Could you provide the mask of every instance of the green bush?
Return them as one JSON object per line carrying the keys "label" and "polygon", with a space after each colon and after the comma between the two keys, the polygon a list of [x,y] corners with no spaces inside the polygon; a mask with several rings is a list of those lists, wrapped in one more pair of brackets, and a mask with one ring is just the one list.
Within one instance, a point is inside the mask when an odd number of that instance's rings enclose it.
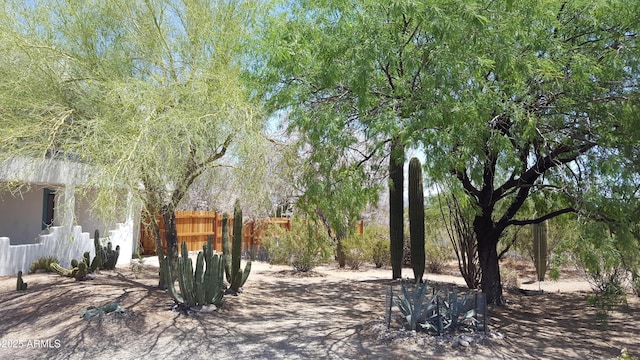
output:
{"label": "green bush", "polygon": [[366,226],[362,235],[354,234],[350,236],[342,242],[343,248],[345,252],[346,260],[347,265],[352,269],[357,269],[365,263],[374,263],[378,268],[390,264],[390,256],[388,230],[383,226]]}
{"label": "green bush", "polygon": [[390,242],[388,238],[381,239],[377,238],[373,244],[372,249],[372,260],[376,267],[376,268],[380,268],[384,266],[390,265]]}
{"label": "green bush", "polygon": [[353,270],[357,270],[364,264],[370,261],[372,257],[372,249],[367,238],[363,235],[353,234],[342,241],[342,244],[345,255],[346,265]]}
{"label": "green bush", "polygon": [[331,260],[334,253],[334,248],[333,243],[322,226],[314,222],[297,219],[293,219],[291,223],[291,230],[282,229],[277,225],[270,225],[268,231],[268,236],[262,241],[269,254],[272,264],[285,264],[290,265],[297,271],[304,272],[309,271],[316,266],[327,263]]}
{"label": "green bush", "polygon": [[49,267],[51,263],[59,263],[59,260],[54,256],[49,256],[47,257],[41,257],[34,262],[32,264],[30,268],[30,273],[34,273],[38,270],[43,270],[47,272],[51,272],[50,268]]}
{"label": "green bush", "polygon": [[426,241],[425,245],[425,249],[427,270],[430,273],[438,274],[443,272],[447,262],[450,258],[452,254],[452,250],[448,243],[444,244],[440,244],[433,241]]}

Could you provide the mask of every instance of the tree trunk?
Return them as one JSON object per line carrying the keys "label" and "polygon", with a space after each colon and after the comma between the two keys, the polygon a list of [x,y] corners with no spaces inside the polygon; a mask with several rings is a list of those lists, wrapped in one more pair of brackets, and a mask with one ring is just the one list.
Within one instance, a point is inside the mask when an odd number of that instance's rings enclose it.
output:
{"label": "tree trunk", "polygon": [[404,172],[403,174],[404,154],[404,148],[398,139],[394,139],[391,143],[389,163],[389,175],[390,179],[389,186],[389,220],[390,242],[390,252],[392,268],[392,279],[398,279],[402,277],[403,248],[404,236],[404,216],[403,212],[404,208],[403,194]]}
{"label": "tree trunk", "polygon": [[339,265],[339,268],[345,268],[346,264],[346,255],[344,251],[344,247],[342,243],[342,241],[344,237],[343,235],[338,233],[337,235],[336,233],[336,259]]}
{"label": "tree trunk", "polygon": [[482,291],[486,296],[487,304],[491,304],[501,306],[505,304],[505,300],[503,296],[498,257],[497,250],[497,245],[502,229],[498,229],[490,217],[477,216],[474,222],[474,229],[478,243],[478,251],[480,267],[482,272],[481,285]]}
{"label": "tree trunk", "polygon": [[[164,223],[165,237],[167,248],[166,256],[172,269],[172,274],[177,274],[178,242],[175,209],[169,205],[162,206],[161,214]],[[161,276],[160,284],[164,286],[163,281]]]}
{"label": "tree trunk", "polygon": [[[162,241],[162,237],[160,232],[159,225],[154,211],[150,218],[151,225],[153,232],[154,236],[156,240],[156,253],[158,257],[159,262],[160,266],[164,260],[164,253]],[[167,284],[166,284],[162,265],[159,268],[159,283],[158,285],[159,289],[163,290],[167,289]]]}

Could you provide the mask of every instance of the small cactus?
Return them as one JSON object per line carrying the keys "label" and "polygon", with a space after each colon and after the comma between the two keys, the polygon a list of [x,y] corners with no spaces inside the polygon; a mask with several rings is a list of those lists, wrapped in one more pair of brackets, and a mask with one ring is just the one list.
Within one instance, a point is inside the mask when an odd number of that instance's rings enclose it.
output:
{"label": "small cactus", "polygon": [[85,262],[81,262],[77,265],[79,266],[73,270],[75,279],[78,281],[86,280],[86,277],[88,273],[88,267],[86,263]]}
{"label": "small cactus", "polygon": [[19,271],[17,275],[17,285],[16,290],[19,291],[23,291],[27,289],[27,283],[23,281],[22,276],[22,271]]}
{"label": "small cactus", "polygon": [[71,276],[73,270],[71,269],[67,269],[63,267],[58,263],[57,262],[53,262],[49,265],[49,269],[54,272],[62,276],[69,277]]}

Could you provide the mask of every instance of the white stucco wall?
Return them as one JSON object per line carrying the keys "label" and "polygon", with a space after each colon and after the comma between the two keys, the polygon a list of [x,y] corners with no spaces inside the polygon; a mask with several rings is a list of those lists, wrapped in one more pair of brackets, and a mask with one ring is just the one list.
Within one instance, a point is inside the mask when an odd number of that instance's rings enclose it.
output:
{"label": "white stucco wall", "polygon": [[34,243],[42,231],[43,193],[43,188],[38,188],[21,194],[16,196],[8,193],[4,194],[0,197],[0,236],[9,237],[12,244],[21,244]]}
{"label": "white stucco wall", "polygon": [[[72,259],[81,259],[83,253],[89,251],[92,257],[95,256],[95,248],[93,239],[88,232],[82,232],[81,226],[74,226],[71,230],[71,234],[61,226],[54,226],[49,229],[47,234],[40,235],[37,242],[32,244],[11,245],[8,237],[0,237],[0,276],[14,275],[21,271],[26,274],[34,261],[41,257],[50,256],[55,256],[63,267],[69,267]],[[111,241],[113,248],[120,245],[120,252],[117,265],[128,265],[132,258],[132,245],[134,224],[132,220],[122,224],[118,224],[116,229],[109,231],[109,237],[101,239],[102,244],[106,245],[107,241]]]}
{"label": "white stucco wall", "polygon": [[[75,198],[74,188],[82,185],[86,166],[53,160],[45,160],[33,161],[21,159],[13,159],[0,165],[0,181],[17,181],[30,184],[17,198],[7,193],[0,196],[0,250],[0,276],[14,275],[19,271],[27,272],[34,261],[43,256],[56,256],[63,266],[69,266],[71,259],[79,259],[86,250],[95,255],[93,239],[95,229],[100,230],[100,236],[104,246],[110,240],[114,248],[120,244],[119,265],[130,263],[139,238],[136,221],[139,221],[139,211],[135,211],[130,202],[122,201],[122,223],[111,222],[98,219],[90,212],[91,199],[79,200]],[[54,224],[49,230],[42,230],[42,217],[44,202],[44,187],[57,188]]]}

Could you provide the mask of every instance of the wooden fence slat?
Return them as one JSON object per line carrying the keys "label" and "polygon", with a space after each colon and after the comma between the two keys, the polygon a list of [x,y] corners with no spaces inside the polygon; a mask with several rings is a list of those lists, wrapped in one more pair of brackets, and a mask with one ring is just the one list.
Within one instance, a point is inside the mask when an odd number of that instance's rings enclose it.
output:
{"label": "wooden fence slat", "polygon": [[[210,235],[214,237],[214,250],[222,252],[222,216],[219,212],[199,211],[178,211],[176,215],[176,228],[180,244],[185,240],[189,251],[200,251]],[[256,251],[263,245],[261,240],[270,224],[276,224],[291,231],[291,220],[287,218],[270,218],[268,219],[247,221],[243,226],[243,234],[242,245],[243,251]],[[140,242],[143,248],[143,254],[148,255],[155,254],[156,250],[155,238],[150,228],[144,225],[149,219],[141,219]],[[159,215],[157,218],[163,243],[163,250],[166,251],[166,245],[164,223]],[[362,236],[365,222],[361,220],[357,225],[356,232]],[[233,218],[229,216],[228,226],[230,238],[232,241]]]}

